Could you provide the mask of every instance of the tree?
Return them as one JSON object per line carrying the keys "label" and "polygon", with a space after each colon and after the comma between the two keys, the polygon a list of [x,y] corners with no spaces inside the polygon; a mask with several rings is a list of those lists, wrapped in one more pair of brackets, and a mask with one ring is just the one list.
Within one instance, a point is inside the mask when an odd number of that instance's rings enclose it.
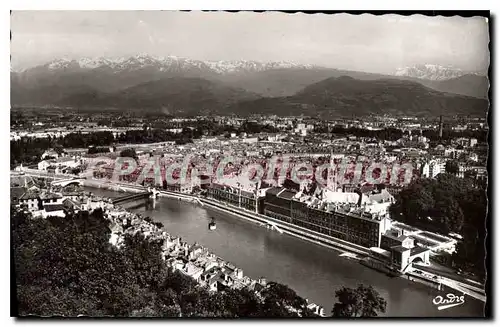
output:
{"label": "tree", "polygon": [[452,256],[452,260],[448,261],[451,266],[472,273],[481,278],[486,278],[484,263],[485,253],[484,249],[486,236],[487,198],[485,188],[475,187],[472,180],[459,178],[451,174],[444,173],[438,175],[436,179],[421,179],[413,182],[400,192],[396,197],[396,201],[390,208],[392,218],[402,222],[446,235],[451,232],[459,233],[463,239],[458,245],[457,250]]}
{"label": "tree", "polygon": [[45,316],[57,315],[74,317],[81,314],[96,317],[108,316],[129,317],[279,317],[313,316],[306,306],[306,301],[285,285],[271,282],[262,292],[264,299],[260,299],[253,291],[246,289],[238,290],[229,288],[221,292],[211,293],[190,277],[167,267],[162,257],[162,241],[149,239],[140,233],[134,235],[126,234],[123,246],[118,249],[109,243],[111,231],[103,211],[98,209],[90,213],[84,212],[69,214],[65,218],[51,217],[44,219],[35,219],[17,208],[11,207],[11,217],[12,241],[15,260],[17,307],[20,315],[34,314]]}
{"label": "tree", "polygon": [[445,165],[445,172],[449,174],[456,175],[459,173],[459,165],[457,161],[453,160],[448,160]]}
{"label": "tree", "polygon": [[376,317],[380,313],[385,313],[387,304],[386,300],[380,296],[378,292],[373,287],[360,284],[356,289],[343,287],[343,288],[335,292],[335,296],[339,301],[333,305],[332,314],[333,317]]}
{"label": "tree", "polygon": [[294,317],[298,316],[297,313],[308,315],[310,314],[309,309],[307,309],[307,301],[298,295],[297,295],[295,291],[291,289],[287,286],[276,282],[269,282],[266,288],[261,292],[264,299],[263,306],[263,315],[267,317]]}
{"label": "tree", "polygon": [[138,158],[137,154],[136,153],[135,149],[131,148],[127,149],[125,149],[120,152],[120,157],[129,158],[133,158],[137,160]]}
{"label": "tree", "polygon": [[[470,181],[462,179],[450,174],[439,174],[436,179],[421,179],[413,181],[396,196],[396,201],[390,208],[391,215],[393,219],[412,225],[440,233],[445,234],[452,232],[460,232],[465,218],[468,211],[469,203],[464,201],[473,188]],[[479,219],[484,222],[484,217]]]}
{"label": "tree", "polygon": [[57,144],[56,145],[55,143],[53,148],[55,152],[59,155],[63,154],[64,150],[64,149],[61,145]]}

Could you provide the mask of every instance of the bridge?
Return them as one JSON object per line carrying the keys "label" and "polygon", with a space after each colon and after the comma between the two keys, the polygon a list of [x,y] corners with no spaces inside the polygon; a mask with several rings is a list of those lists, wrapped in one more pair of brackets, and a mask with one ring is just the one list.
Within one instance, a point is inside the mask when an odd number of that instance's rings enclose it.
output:
{"label": "bridge", "polygon": [[71,178],[79,178],[81,177],[77,175],[67,174],[57,174],[48,172],[43,170],[33,169],[23,168],[23,170],[18,172],[12,171],[11,170],[11,175],[23,175],[32,177],[49,179],[58,180],[63,180]]}
{"label": "bridge", "polygon": [[79,185],[83,185],[84,178],[71,178],[67,179],[57,180],[51,182],[51,185],[54,186],[58,186],[65,187],[68,185],[74,184]]}
{"label": "bridge", "polygon": [[113,205],[136,201],[137,200],[145,199],[149,199],[154,193],[150,191],[146,191],[148,192],[144,192],[133,194],[129,194],[110,200]]}

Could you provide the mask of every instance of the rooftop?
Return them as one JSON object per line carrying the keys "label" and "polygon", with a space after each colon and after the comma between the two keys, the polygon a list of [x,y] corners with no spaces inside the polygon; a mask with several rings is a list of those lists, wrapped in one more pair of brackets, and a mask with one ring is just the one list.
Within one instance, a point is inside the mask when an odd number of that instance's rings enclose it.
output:
{"label": "rooftop", "polygon": [[402,253],[407,251],[411,251],[411,249],[401,246],[393,246],[395,247],[391,247],[391,250]]}
{"label": "rooftop", "polygon": [[370,251],[380,254],[388,256],[390,255],[390,251],[388,251],[384,249],[377,247],[372,247],[371,246]]}
{"label": "rooftop", "polygon": [[395,231],[394,230],[390,230],[383,234],[384,237],[387,237],[401,242],[408,238],[410,237],[406,235],[399,235],[399,236],[394,234]]}
{"label": "rooftop", "polygon": [[41,194],[40,197],[43,200],[58,199],[62,198],[62,196],[58,194],[49,192],[45,192]]}
{"label": "rooftop", "polygon": [[18,199],[25,193],[25,189],[22,187],[11,187],[10,191],[10,195],[11,199],[15,199],[14,198]]}
{"label": "rooftop", "polygon": [[269,188],[266,192],[266,194],[277,196],[277,194],[281,192],[284,189],[280,187],[273,187]]}
{"label": "rooftop", "polygon": [[428,249],[423,247],[417,246],[413,248],[412,248],[410,252],[410,255],[416,255],[427,251],[431,251]]}
{"label": "rooftop", "polygon": [[291,200],[296,194],[296,192],[288,190],[283,190],[285,191],[280,192],[278,196],[279,197],[284,199]]}
{"label": "rooftop", "polygon": [[[311,209],[329,212],[337,212],[348,215],[352,217],[361,218],[371,220],[379,220],[384,217],[383,204],[377,202],[373,203],[368,197],[364,196],[362,202],[363,205],[359,206],[358,204],[360,195],[358,193],[340,192],[335,192],[325,188],[321,189],[318,187],[314,195],[307,195],[302,192],[297,192],[283,188],[276,188],[274,187],[267,190],[266,194],[274,195],[280,198],[306,204]],[[387,198],[384,193],[381,198]],[[389,194],[392,200],[392,195],[385,191]]]}
{"label": "rooftop", "polygon": [[51,212],[64,210],[65,208],[66,207],[62,204],[47,204],[45,205],[44,206],[44,210],[47,212]]}
{"label": "rooftop", "polygon": [[36,191],[29,191],[27,192],[26,192],[18,199],[23,200],[37,199],[40,195],[40,193]]}

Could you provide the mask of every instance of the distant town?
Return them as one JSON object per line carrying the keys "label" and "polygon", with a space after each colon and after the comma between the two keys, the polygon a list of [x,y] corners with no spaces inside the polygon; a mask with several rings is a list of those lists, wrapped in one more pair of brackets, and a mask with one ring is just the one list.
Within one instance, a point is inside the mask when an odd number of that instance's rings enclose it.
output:
{"label": "distant town", "polygon": [[492,275],[489,267],[492,241],[490,186],[491,130],[489,112],[491,105],[489,12],[464,13],[424,12],[412,15],[259,12],[163,11],[11,11],[10,128],[10,184],[12,317],[299,318],[303,319],[393,317],[490,317]]}
{"label": "distant town", "polygon": [[[448,175],[480,191],[487,186],[487,143],[488,127],[484,119],[455,117],[446,119],[442,116],[423,120],[410,117],[371,117],[322,121],[309,117],[255,117],[245,119],[225,116],[176,118],[158,114],[145,118],[127,114],[114,120],[112,115],[55,110],[33,110],[19,109],[12,112],[11,151],[12,182],[11,189],[11,202],[39,217],[64,216],[71,212],[101,208],[111,217],[113,226],[119,226],[119,233],[113,227],[110,242],[119,246],[129,222],[142,220],[123,211],[121,204],[141,200],[141,195],[115,202],[86,194],[89,187],[148,194],[181,200],[227,212],[281,233],[286,233],[343,251],[347,259],[356,260],[368,267],[394,276],[400,276],[439,289],[448,287],[462,291],[478,299],[484,298],[483,290],[470,280],[480,278],[483,273],[480,267],[462,263],[460,272],[471,277],[465,278],[438,269],[430,262],[451,263],[460,245],[467,236],[460,227],[468,217],[458,221],[429,211],[429,217],[399,219],[397,215],[406,213],[401,205],[420,181],[435,181],[439,184],[452,182],[441,178]],[[168,265],[216,291],[222,287],[245,287],[257,282],[245,279],[238,268],[224,268],[211,277],[212,266],[222,267],[211,254],[199,255],[209,251],[201,246],[190,247],[158,230],[147,234],[162,236]],[[375,184],[362,180],[353,181],[354,175],[365,174],[372,161],[390,166],[411,162],[410,179],[393,178],[390,169]],[[325,173],[326,184],[319,184],[313,173],[296,178],[295,168],[307,163],[316,169],[322,164],[333,169]],[[134,169],[114,179],[113,174],[117,173],[116,159],[130,156],[137,164]],[[206,172],[193,176],[193,170],[212,164],[216,169],[226,155],[236,159],[225,163],[221,177]],[[253,182],[244,174],[246,166],[260,164],[267,171],[266,178]],[[190,155],[187,181],[171,183],[166,176],[172,173],[174,182],[179,180],[180,171],[169,167],[183,162]],[[159,183],[153,173],[144,172],[152,158],[158,158],[161,179]],[[280,158],[286,155],[292,156],[289,166],[269,165],[269,157]],[[319,315],[324,315],[324,308],[312,303],[309,308]],[[352,165],[345,169],[337,169],[342,160]]]}

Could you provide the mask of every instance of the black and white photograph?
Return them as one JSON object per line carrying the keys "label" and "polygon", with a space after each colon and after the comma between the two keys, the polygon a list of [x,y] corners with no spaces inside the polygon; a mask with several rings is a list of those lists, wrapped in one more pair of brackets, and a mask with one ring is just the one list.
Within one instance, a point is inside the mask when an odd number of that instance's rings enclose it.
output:
{"label": "black and white photograph", "polygon": [[10,14],[10,242],[11,317],[24,318],[192,318],[215,319],[276,318],[301,320],[387,318],[488,318],[492,314],[486,309],[492,300],[491,243],[496,236],[492,228],[491,165],[491,23],[489,11],[389,13],[337,12],[120,10],[13,10]]}

